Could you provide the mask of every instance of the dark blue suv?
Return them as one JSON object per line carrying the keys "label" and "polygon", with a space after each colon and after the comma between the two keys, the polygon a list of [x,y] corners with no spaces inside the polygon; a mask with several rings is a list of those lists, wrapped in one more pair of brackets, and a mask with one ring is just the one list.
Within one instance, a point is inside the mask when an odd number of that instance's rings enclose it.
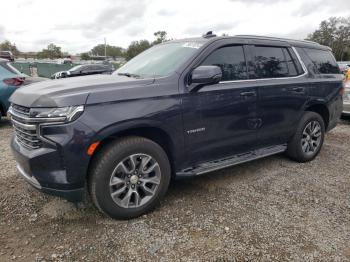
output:
{"label": "dark blue suv", "polygon": [[154,208],[166,192],[171,178],[183,176],[194,176],[263,157],[284,152],[299,163],[313,160],[321,149],[326,132],[335,127],[342,111],[343,77],[329,48],[312,42],[252,36],[217,37],[211,33],[199,38],[170,41],[153,47],[131,60],[113,74],[82,77],[43,82],[19,89],[12,95],[10,113],[15,132],[11,143],[19,172],[28,182],[41,191],[60,196],[72,201],[80,201],[85,191],[89,193],[96,206],[111,217],[122,219],[136,217]]}

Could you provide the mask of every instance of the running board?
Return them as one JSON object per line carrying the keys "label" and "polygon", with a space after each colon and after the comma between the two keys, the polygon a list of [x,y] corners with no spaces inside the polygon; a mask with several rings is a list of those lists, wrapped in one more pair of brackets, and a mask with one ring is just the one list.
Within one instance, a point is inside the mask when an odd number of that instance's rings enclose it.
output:
{"label": "running board", "polygon": [[208,162],[203,163],[198,165],[194,167],[187,168],[181,171],[176,173],[177,176],[192,176],[199,175],[232,166],[236,165],[261,158],[276,154],[283,152],[287,149],[287,144],[272,146],[260,149],[245,153],[236,155],[226,158]]}

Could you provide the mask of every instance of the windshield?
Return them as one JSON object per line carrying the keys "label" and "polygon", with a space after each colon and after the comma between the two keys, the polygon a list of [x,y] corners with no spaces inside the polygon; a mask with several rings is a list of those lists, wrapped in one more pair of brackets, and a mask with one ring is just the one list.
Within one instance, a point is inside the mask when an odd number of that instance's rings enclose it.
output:
{"label": "windshield", "polygon": [[172,73],[201,47],[204,44],[200,42],[173,42],[155,46],[145,51],[131,60],[115,72],[114,74],[143,77],[166,76]]}

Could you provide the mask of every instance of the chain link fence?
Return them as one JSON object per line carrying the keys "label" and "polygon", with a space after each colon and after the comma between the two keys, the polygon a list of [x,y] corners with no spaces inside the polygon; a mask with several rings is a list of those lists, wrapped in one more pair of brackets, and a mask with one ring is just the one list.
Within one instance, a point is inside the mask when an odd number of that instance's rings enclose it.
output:
{"label": "chain link fence", "polygon": [[66,71],[73,67],[77,65],[78,64],[64,64],[46,63],[36,62],[32,63],[28,62],[13,62],[12,64],[16,69],[25,74],[29,76],[37,76],[41,77],[50,78],[52,74],[62,71]]}

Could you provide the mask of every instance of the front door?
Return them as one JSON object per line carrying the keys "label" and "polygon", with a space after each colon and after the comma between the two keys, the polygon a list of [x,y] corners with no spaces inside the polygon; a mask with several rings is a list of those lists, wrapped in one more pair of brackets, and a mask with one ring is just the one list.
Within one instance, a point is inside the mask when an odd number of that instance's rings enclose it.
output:
{"label": "front door", "polygon": [[257,114],[257,87],[251,87],[251,82],[247,81],[247,65],[245,48],[241,45],[235,45],[221,47],[215,50],[208,56],[203,61],[200,65],[217,65],[222,69],[223,77],[220,83],[203,87],[199,91],[187,93],[183,99],[183,114],[186,149],[192,164],[197,164],[199,163],[222,158],[232,155],[249,151],[255,148],[257,143],[257,135],[256,131],[259,125],[259,121],[256,116]]}

